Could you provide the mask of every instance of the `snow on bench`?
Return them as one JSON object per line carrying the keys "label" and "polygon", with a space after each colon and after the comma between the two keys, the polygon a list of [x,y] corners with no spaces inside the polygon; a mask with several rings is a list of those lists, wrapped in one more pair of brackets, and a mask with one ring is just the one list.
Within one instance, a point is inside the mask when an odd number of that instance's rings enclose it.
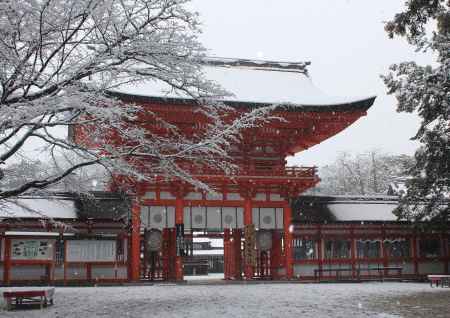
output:
{"label": "snow on bench", "polygon": [[430,281],[430,286],[433,287],[433,283],[437,288],[440,284],[441,286],[442,287],[450,287],[450,275],[429,275],[427,276]]}
{"label": "snow on bench", "polygon": [[53,297],[55,292],[55,288],[43,288],[41,289],[23,289],[3,292],[3,297],[5,300],[7,306],[7,310],[12,310],[14,306],[17,310],[17,308],[22,305],[34,305],[38,304],[40,307],[40,309],[49,305],[53,305]]}

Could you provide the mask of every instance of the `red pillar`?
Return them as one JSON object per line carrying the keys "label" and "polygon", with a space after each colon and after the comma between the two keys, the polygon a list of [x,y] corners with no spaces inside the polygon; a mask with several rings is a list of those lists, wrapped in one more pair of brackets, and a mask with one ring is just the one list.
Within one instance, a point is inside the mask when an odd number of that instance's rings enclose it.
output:
{"label": "red pillar", "polygon": [[[381,254],[383,261],[383,267],[387,268],[389,265],[389,260],[385,245],[386,235],[386,231],[384,225],[382,225],[382,239],[380,244],[381,250]],[[389,271],[388,270],[384,270],[383,276],[387,276],[389,275]]]}
{"label": "red pillar", "polygon": [[230,229],[224,229],[223,244],[224,248],[223,253],[224,251],[224,279],[227,280],[232,278],[233,274],[233,272],[232,267],[234,262],[232,258],[233,258],[233,252],[231,251],[232,247],[232,242],[230,242]]}
{"label": "red pillar", "polygon": [[318,239],[317,243],[318,245],[317,249],[318,257],[318,267],[320,271],[319,272],[319,281],[322,272],[321,271],[323,267],[323,257],[324,259],[323,250],[323,243],[322,230],[322,226],[319,224],[318,223],[317,229],[318,235]]}
{"label": "red pillar", "polygon": [[131,238],[130,261],[130,281],[139,281],[140,279],[140,219],[140,205],[138,200],[134,200],[132,204],[131,219]]}
{"label": "red pillar", "polygon": [[3,277],[4,285],[8,285],[10,284],[10,280],[11,260],[11,239],[9,238],[5,238],[4,241],[4,266]]}
{"label": "red pillar", "polygon": [[[353,279],[357,277],[356,269],[356,243],[354,234],[354,230],[353,226],[350,230],[351,242],[351,255],[352,273],[352,277]],[[359,280],[359,276],[358,274],[358,278]]]}
{"label": "red pillar", "polygon": [[419,273],[418,262],[419,255],[418,250],[418,237],[415,230],[412,238],[413,260],[414,268],[414,272],[415,276],[418,276]]}
{"label": "red pillar", "polygon": [[289,203],[285,203],[283,211],[284,226],[285,250],[285,256],[286,278],[291,280],[293,277],[293,264],[292,245],[292,241],[293,237],[291,231],[290,231],[292,211]]}
{"label": "red pillar", "polygon": [[449,246],[450,242],[448,236],[449,235],[446,235],[442,237],[444,245],[443,244],[444,248],[445,262],[444,261],[445,266],[445,270],[444,272],[447,276],[449,272],[448,268],[449,266],[449,261],[450,251]]}
{"label": "red pillar", "polygon": [[[251,225],[252,223],[252,205],[251,198],[245,198],[244,207],[244,225]],[[244,269],[244,273],[247,280],[251,279],[253,278],[254,270],[252,264],[247,264],[246,262]]]}
{"label": "red pillar", "polygon": [[166,228],[164,228],[162,232],[163,243],[162,250],[162,264],[163,262],[162,276],[165,280],[169,280],[171,278],[170,275],[171,275],[170,270],[170,239],[171,241],[170,229]]}
{"label": "red pillar", "polygon": [[272,239],[271,260],[271,275],[272,279],[279,279],[278,270],[282,262],[281,259],[282,254],[282,250],[281,237],[280,232],[276,231],[273,231],[272,235]]}
{"label": "red pillar", "polygon": [[239,229],[234,229],[233,232],[233,245],[235,261],[234,262],[235,267],[234,268],[234,278],[240,280],[242,277],[242,270],[241,266],[242,262],[241,239],[241,230]]}
{"label": "red pillar", "polygon": [[[176,225],[181,226],[182,226],[184,222],[183,219],[183,199],[178,196],[177,195],[175,206],[175,221]],[[175,277],[176,281],[181,281],[184,279],[183,266],[183,258],[180,254],[180,250],[176,252],[175,269]],[[176,246],[177,249],[180,246]]]}

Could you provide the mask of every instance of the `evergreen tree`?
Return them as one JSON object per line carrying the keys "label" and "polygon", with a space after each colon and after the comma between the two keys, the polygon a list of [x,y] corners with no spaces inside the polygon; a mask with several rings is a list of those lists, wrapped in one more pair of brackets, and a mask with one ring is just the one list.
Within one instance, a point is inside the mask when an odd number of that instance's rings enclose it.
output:
{"label": "evergreen tree", "polygon": [[413,139],[418,140],[421,144],[415,155],[416,162],[410,173],[412,177],[407,193],[402,197],[397,213],[399,217],[414,221],[432,220],[447,222],[450,211],[448,202],[450,187],[450,123],[449,119],[450,111],[450,0],[410,0],[406,2],[404,11],[395,15],[396,16],[384,26],[390,37],[400,36],[406,38],[410,44],[423,51],[431,51],[436,57],[436,64],[424,66],[411,62],[405,62],[391,66],[391,72],[383,78],[390,94],[394,94],[398,102],[397,112],[416,112],[422,120],[419,130]]}

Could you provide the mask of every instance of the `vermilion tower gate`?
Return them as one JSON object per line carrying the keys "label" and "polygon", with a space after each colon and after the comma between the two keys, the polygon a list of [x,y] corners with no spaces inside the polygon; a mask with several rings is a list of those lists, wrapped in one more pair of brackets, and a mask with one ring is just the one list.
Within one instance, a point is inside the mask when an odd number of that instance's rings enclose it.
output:
{"label": "vermilion tower gate", "polygon": [[[312,85],[304,63],[285,63],[222,59],[210,59],[205,62],[205,74],[236,95],[225,102],[234,107],[240,112],[245,112],[254,107],[280,103],[286,106],[278,109],[273,115],[285,120],[273,120],[261,126],[245,130],[240,140],[233,145],[231,155],[239,168],[238,172],[226,175],[221,171],[209,168],[185,165],[195,178],[208,184],[216,190],[216,194],[206,193],[197,190],[191,185],[176,179],[168,180],[162,176],[155,176],[154,182],[132,182],[136,195],[132,209],[132,229],[130,235],[130,275],[133,280],[138,280],[143,276],[154,278],[183,280],[183,242],[195,231],[212,231],[223,233],[224,243],[225,277],[231,279],[268,277],[278,279],[293,277],[291,218],[290,200],[319,182],[315,167],[286,167],[286,157],[306,149],[340,132],[365,114],[374,101],[374,97],[355,101],[334,99],[324,95]],[[178,96],[164,95],[153,84],[113,93],[122,101],[136,103],[142,106],[141,120],[152,133],[158,133],[160,128],[150,121],[145,121],[147,110],[156,114],[171,124],[175,125],[187,136],[191,136],[205,121],[205,117],[195,111],[197,107],[193,100]],[[152,247],[149,238],[156,230],[161,231],[161,245]],[[153,243],[158,241],[157,235],[152,238]],[[83,139],[81,129],[78,138]]]}

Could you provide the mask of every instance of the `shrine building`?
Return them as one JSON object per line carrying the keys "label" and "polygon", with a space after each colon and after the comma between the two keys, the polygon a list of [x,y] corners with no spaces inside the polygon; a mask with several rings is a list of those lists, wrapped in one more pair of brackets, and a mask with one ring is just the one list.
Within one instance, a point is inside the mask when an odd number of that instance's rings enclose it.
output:
{"label": "shrine building", "polygon": [[[189,246],[196,237],[223,237],[224,253],[224,273],[226,279],[292,278],[294,274],[292,254],[292,214],[290,200],[319,182],[315,167],[286,167],[286,157],[307,149],[340,132],[365,114],[374,101],[374,97],[360,99],[334,98],[325,95],[313,85],[307,71],[307,63],[289,63],[235,59],[208,58],[204,62],[203,70],[207,78],[216,82],[234,96],[225,98],[224,103],[244,113],[255,107],[277,104],[283,106],[275,110],[272,115],[284,119],[271,121],[243,131],[242,136],[232,147],[231,155],[239,168],[237,172],[226,174],[221,170],[199,165],[183,166],[196,178],[217,190],[215,195],[196,190],[193,186],[180,180],[155,177],[154,182],[142,182],[133,180],[128,186],[134,187],[135,197],[133,201],[131,222],[130,279],[167,277],[176,280],[183,280],[183,260]],[[146,129],[153,134],[162,133],[159,127],[146,120],[146,113],[150,111],[179,129],[187,138],[208,123],[208,119],[198,109],[196,101],[180,94],[164,84],[151,82],[146,84],[119,89],[113,94],[124,103],[135,103],[142,106],[142,113],[139,120],[146,123]],[[166,254],[158,252],[160,238],[167,248]],[[173,259],[169,264],[163,265],[166,258]]]}

